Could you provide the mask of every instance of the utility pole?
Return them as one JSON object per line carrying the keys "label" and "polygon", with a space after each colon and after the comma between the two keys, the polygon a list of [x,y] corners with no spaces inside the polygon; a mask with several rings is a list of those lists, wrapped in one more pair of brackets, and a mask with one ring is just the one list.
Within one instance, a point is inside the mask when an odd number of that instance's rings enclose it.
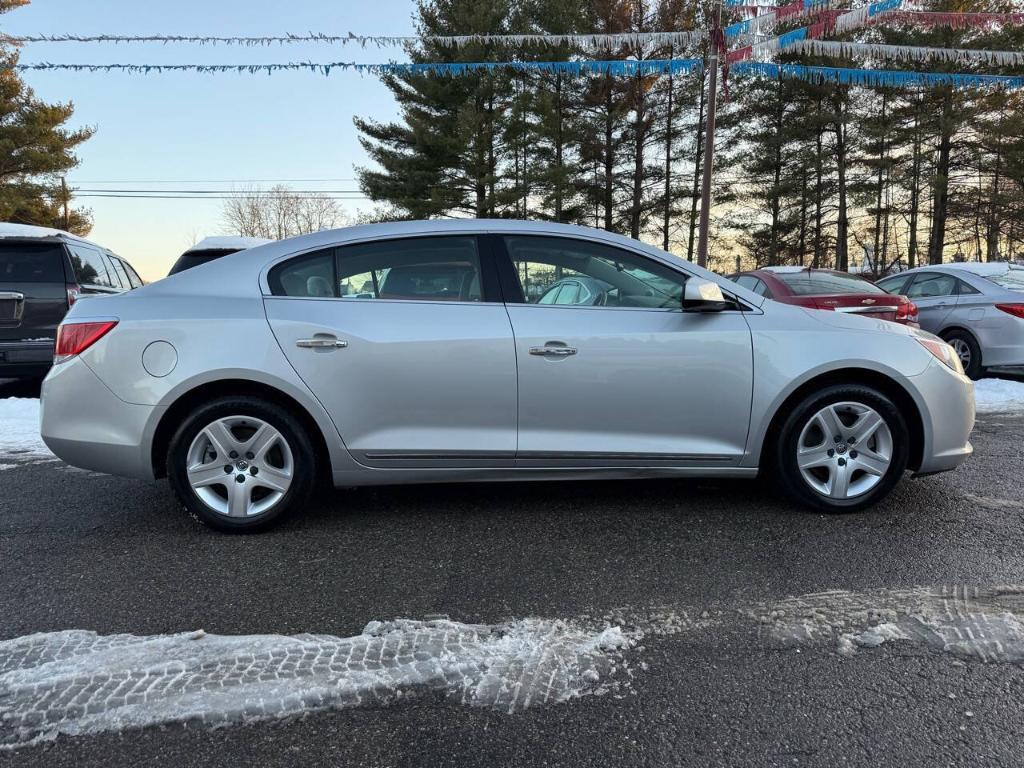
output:
{"label": "utility pole", "polygon": [[69,192],[65,177],[61,177],[61,184],[63,208],[63,224],[62,228],[64,231],[68,231],[70,226],[69,203]]}
{"label": "utility pole", "polygon": [[697,264],[702,267],[707,267],[709,231],[709,217],[711,205],[711,188],[714,159],[714,148],[717,100],[717,79],[719,60],[719,53],[722,37],[721,21],[722,9],[722,0],[716,0],[713,12],[714,25],[709,40],[708,64],[709,68],[708,101],[703,164],[703,171],[697,257]]}

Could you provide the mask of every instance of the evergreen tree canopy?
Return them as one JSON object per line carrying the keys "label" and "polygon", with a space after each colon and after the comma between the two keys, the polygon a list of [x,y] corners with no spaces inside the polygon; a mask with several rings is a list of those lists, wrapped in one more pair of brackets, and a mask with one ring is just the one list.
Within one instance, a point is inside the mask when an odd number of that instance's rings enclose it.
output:
{"label": "evergreen tree canopy", "polygon": [[[79,165],[74,149],[92,135],[93,129],[67,129],[66,124],[73,114],[73,104],[47,104],[36,97],[33,92],[10,67],[18,61],[18,51],[0,37],[0,61],[5,66],[0,71],[0,220],[68,229],[78,234],[87,234],[91,226],[89,211],[69,208],[65,217],[65,202],[60,181],[61,174]],[[27,4],[29,0],[0,0],[0,14]]]}

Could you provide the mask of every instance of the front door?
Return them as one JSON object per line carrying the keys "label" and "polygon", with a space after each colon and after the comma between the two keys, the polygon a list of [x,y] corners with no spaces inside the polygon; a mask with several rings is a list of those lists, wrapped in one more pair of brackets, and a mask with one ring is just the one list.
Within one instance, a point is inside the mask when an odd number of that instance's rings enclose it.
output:
{"label": "front door", "polygon": [[938,272],[923,272],[917,274],[905,289],[907,297],[917,305],[919,314],[919,323],[922,329],[934,333],[940,333],[946,320],[957,304],[957,278],[949,274]]}
{"label": "front door", "polygon": [[[519,462],[598,465],[667,462],[679,465],[737,464],[745,449],[752,397],[752,344],[750,330],[740,311],[699,314],[682,312],[681,297],[686,275],[634,252],[587,240],[558,237],[507,235],[501,241],[503,286],[515,336],[519,378]],[[538,303],[553,283],[573,278],[601,294],[580,305]]]}
{"label": "front door", "polygon": [[408,238],[344,246],[298,257],[275,267],[268,276],[272,294],[264,302],[272,330],[292,365],[329,412],[353,458],[369,466],[486,466],[509,463],[516,451],[516,359],[509,317],[500,301],[492,264],[480,255],[475,235]]}

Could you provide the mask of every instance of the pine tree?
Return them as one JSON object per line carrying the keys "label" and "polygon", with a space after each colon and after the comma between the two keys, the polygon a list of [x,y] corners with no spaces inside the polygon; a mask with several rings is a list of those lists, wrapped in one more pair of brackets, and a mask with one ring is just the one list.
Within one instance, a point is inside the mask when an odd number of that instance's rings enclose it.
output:
{"label": "pine tree", "polygon": [[[12,67],[18,62],[18,51],[0,35],[0,168],[0,220],[67,229],[78,234],[87,234],[91,227],[90,212],[84,209],[70,207],[70,197],[61,184],[61,175],[80,164],[73,151],[94,133],[91,128],[73,130],[66,127],[74,112],[73,103],[49,104],[37,98]],[[0,0],[0,14],[28,4],[28,0]]]}

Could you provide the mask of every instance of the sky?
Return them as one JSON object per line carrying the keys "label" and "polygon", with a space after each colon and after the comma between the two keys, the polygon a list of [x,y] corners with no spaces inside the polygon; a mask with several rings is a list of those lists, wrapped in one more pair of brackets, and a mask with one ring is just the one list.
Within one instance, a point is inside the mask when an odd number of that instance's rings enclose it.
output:
{"label": "sky", "polygon": [[[61,72],[26,72],[24,79],[44,101],[75,103],[71,127],[94,126],[97,134],[78,149],[81,165],[67,174],[70,185],[80,188],[240,189],[281,179],[296,189],[357,189],[354,167],[367,162],[352,121],[354,115],[386,121],[397,114],[391,94],[375,77],[334,71],[327,77],[309,72],[249,75],[172,73],[168,74],[75,73]],[[0,32],[12,35],[45,34],[179,34],[235,36],[309,33],[407,35],[413,32],[411,0],[373,0],[372,4],[343,0],[175,0],[171,2],[128,0],[34,0],[31,5],[0,16]],[[229,234],[221,220],[221,200],[140,200],[92,198],[78,202],[92,209],[95,226],[88,237],[128,259],[147,281],[163,277],[177,256],[206,235]],[[104,63],[272,63],[293,61],[374,63],[403,58],[401,49],[309,44],[259,47],[140,44],[35,43],[22,47],[21,62]],[[350,213],[370,203],[342,203]]]}

